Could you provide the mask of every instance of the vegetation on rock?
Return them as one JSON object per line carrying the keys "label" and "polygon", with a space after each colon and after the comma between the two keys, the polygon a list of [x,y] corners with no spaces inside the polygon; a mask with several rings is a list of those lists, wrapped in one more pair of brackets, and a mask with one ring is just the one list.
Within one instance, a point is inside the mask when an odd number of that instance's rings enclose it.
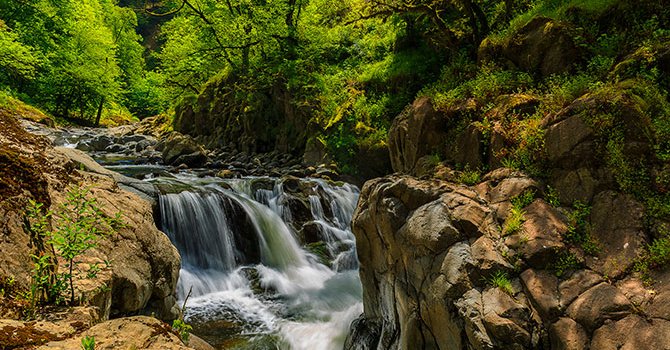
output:
{"label": "vegetation on rock", "polygon": [[[111,234],[123,224],[120,218],[121,213],[117,213],[116,217],[108,217],[101,210],[96,198],[92,197],[88,189],[80,188],[74,188],[68,191],[65,203],[55,212],[45,210],[42,203],[31,201],[26,213],[27,218],[26,229],[32,234],[43,238],[46,244],[53,246],[56,260],[50,255],[48,249],[36,251],[32,257],[34,261],[33,280],[30,292],[30,298],[33,305],[40,303],[54,303],[58,304],[64,301],[64,293],[69,293],[69,305],[75,305],[75,289],[74,282],[76,278],[95,278],[100,269],[96,264],[90,265],[86,274],[78,271],[79,259],[90,250],[96,247],[99,236]],[[58,259],[62,259],[65,265],[66,272],[58,272]],[[51,218],[53,218],[53,229],[51,229]]]}

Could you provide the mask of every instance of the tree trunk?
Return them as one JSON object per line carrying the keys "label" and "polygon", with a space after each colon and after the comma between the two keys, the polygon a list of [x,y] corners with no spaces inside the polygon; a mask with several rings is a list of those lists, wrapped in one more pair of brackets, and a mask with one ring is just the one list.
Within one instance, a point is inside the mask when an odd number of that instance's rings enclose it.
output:
{"label": "tree trunk", "polygon": [[95,127],[98,127],[100,121],[104,103],[105,99],[105,98],[103,95],[100,100],[99,104],[95,121]]}

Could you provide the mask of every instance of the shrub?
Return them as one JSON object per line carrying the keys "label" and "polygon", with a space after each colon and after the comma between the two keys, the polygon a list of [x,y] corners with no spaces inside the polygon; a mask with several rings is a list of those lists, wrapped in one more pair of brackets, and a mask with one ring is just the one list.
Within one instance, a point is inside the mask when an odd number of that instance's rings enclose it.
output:
{"label": "shrub", "polygon": [[192,326],[180,319],[175,319],[173,322],[172,326],[173,330],[178,333],[183,342],[187,343],[189,341],[190,333],[192,330]]}
{"label": "shrub", "polygon": [[481,171],[477,170],[478,169],[472,170],[466,167],[460,174],[458,178],[458,181],[469,186],[475,185],[479,183],[481,180]]}
{"label": "shrub", "polygon": [[573,204],[573,209],[567,213],[568,221],[568,230],[565,235],[566,240],[571,243],[579,246],[588,254],[595,255],[600,250],[590,234],[591,227],[590,226],[589,219],[591,207],[580,201],[575,201]]}
{"label": "shrub", "polygon": [[[33,256],[34,264],[31,292],[33,300],[42,301],[61,302],[62,292],[69,288],[70,296],[69,304],[74,304],[75,300],[74,282],[75,270],[78,264],[77,258],[83,255],[91,249],[97,247],[97,241],[101,236],[110,234],[123,225],[120,218],[121,212],[117,213],[115,217],[108,217],[101,210],[96,200],[87,188],[71,188],[66,195],[66,202],[60,206],[57,212],[45,211],[42,203],[31,201],[26,214],[28,223],[27,228],[53,246],[56,255],[64,260],[66,264],[67,272],[54,274],[55,265],[51,257],[43,251],[39,251]],[[49,229],[49,220],[54,217],[54,229]],[[93,272],[98,269],[94,265]],[[42,298],[45,293],[47,298]]]}
{"label": "shrub", "polygon": [[503,232],[506,235],[514,234],[520,231],[525,220],[523,207],[524,208],[529,205],[534,200],[535,196],[535,191],[531,190],[527,190],[521,194],[511,199],[512,207],[508,216],[504,223]]}
{"label": "shrub", "polygon": [[555,273],[557,277],[562,277],[566,272],[578,269],[581,265],[577,257],[572,253],[566,251],[559,255],[554,265]]}

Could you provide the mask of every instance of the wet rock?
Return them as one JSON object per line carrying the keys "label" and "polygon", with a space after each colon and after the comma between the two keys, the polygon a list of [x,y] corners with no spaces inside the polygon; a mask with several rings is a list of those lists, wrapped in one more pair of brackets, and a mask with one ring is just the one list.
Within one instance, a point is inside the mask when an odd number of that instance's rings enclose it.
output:
{"label": "wet rock", "polygon": [[204,164],[207,159],[204,149],[191,138],[175,132],[169,135],[165,140],[161,141],[157,147],[157,149],[161,149],[163,158],[166,164],[179,164],[179,158],[183,156],[181,161],[188,160],[191,164],[187,165],[196,167]]}

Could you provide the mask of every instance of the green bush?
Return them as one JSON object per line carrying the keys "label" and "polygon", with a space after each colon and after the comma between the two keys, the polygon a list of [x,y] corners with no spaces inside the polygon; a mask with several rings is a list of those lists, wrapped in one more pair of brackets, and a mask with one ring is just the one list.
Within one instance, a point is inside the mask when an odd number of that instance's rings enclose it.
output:
{"label": "green bush", "polygon": [[[65,203],[59,206],[56,212],[46,211],[43,204],[31,200],[26,213],[27,221],[26,228],[45,240],[45,242],[52,245],[57,256],[65,261],[67,272],[54,274],[56,268],[52,258],[43,251],[39,251],[32,257],[35,263],[33,271],[33,281],[31,290],[32,300],[55,302],[62,301],[62,292],[68,289],[70,294],[69,303],[74,306],[75,300],[74,280],[76,270],[79,263],[78,259],[91,249],[97,247],[97,242],[102,236],[111,234],[123,225],[120,211],[113,217],[109,217],[102,212],[97,201],[90,193],[89,189],[74,187],[67,192]],[[53,217],[54,228],[50,230],[50,221]],[[94,273],[97,267],[92,267]],[[48,296],[45,300],[42,295]]]}
{"label": "green bush", "polygon": [[561,277],[567,272],[577,270],[581,265],[577,257],[572,253],[567,251],[558,255],[553,267],[554,267],[555,273],[557,277]]}
{"label": "green bush", "polygon": [[178,334],[183,342],[188,343],[190,335],[190,333],[192,330],[192,326],[180,319],[175,319],[173,322],[172,327]]}
{"label": "green bush", "polygon": [[571,243],[579,246],[588,254],[594,255],[598,253],[599,247],[590,234],[591,227],[589,221],[591,207],[580,201],[575,201],[573,204],[573,209],[567,213],[568,221],[568,230],[565,235],[566,240]]}

